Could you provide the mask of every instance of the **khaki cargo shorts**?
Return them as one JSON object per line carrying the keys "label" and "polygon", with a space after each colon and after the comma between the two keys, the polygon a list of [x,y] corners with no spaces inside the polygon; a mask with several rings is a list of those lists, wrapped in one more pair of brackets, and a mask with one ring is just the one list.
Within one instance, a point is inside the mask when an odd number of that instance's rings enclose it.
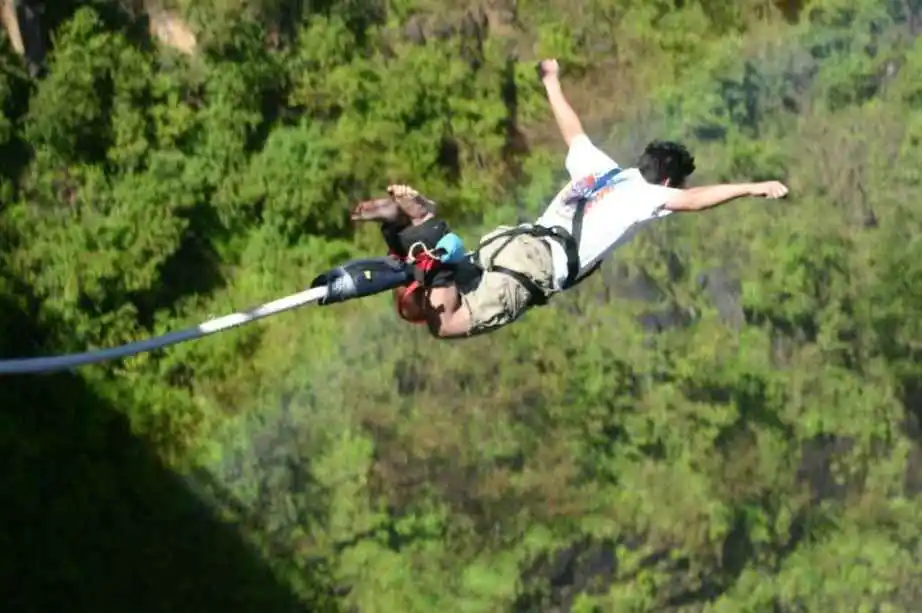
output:
{"label": "khaki cargo shorts", "polygon": [[[471,291],[461,296],[471,315],[471,335],[489,331],[506,325],[518,318],[528,309],[530,296],[526,288],[508,274],[486,270],[477,286]],[[549,246],[544,240],[528,235],[519,235],[512,238],[501,238],[486,246],[480,254],[481,261],[486,265],[495,256],[493,263],[523,274],[530,279],[540,288],[549,294],[553,291],[553,261]],[[498,234],[510,230],[511,226],[501,226],[481,239],[481,245]]]}

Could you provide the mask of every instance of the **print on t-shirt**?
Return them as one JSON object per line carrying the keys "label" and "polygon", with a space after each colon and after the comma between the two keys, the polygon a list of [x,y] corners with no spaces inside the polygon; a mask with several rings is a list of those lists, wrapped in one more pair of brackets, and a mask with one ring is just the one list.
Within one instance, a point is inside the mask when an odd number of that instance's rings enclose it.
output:
{"label": "print on t-shirt", "polygon": [[598,187],[598,182],[605,179],[611,171],[589,174],[580,179],[569,182],[556,196],[549,207],[548,212],[552,212],[561,219],[572,220],[578,203],[583,199],[588,197],[585,209],[585,213],[589,212],[595,203],[599,202],[612,192],[616,185],[627,178],[619,174],[608,178],[604,185]]}

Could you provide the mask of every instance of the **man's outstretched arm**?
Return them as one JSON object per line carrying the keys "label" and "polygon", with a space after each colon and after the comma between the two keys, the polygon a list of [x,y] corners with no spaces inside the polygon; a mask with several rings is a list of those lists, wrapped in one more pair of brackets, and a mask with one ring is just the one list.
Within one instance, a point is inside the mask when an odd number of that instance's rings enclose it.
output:
{"label": "man's outstretched arm", "polygon": [[559,67],[556,59],[546,59],[541,61],[538,67],[542,82],[546,90],[548,99],[558,126],[565,143],[569,147],[575,138],[585,133],[579,117],[570,105],[563,92],[559,79]]}
{"label": "man's outstretched arm", "polygon": [[698,187],[675,191],[664,204],[665,209],[676,212],[695,212],[712,208],[743,197],[762,197],[776,199],[786,196],[789,190],[784,184],[776,181],[767,182],[732,184],[722,184]]}

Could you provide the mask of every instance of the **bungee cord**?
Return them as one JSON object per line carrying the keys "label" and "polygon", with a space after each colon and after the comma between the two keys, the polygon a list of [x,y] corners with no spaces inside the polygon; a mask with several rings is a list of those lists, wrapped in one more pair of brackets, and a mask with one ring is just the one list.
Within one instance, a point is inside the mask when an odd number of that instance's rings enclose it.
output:
{"label": "bungee cord", "polygon": [[196,326],[116,347],[78,353],[53,356],[0,360],[0,375],[47,373],[65,370],[100,362],[125,358],[139,353],[148,352],[183,342],[200,338],[262,319],[280,313],[322,301],[328,296],[327,285],[321,285],[261,305],[246,311],[234,313],[206,321]]}

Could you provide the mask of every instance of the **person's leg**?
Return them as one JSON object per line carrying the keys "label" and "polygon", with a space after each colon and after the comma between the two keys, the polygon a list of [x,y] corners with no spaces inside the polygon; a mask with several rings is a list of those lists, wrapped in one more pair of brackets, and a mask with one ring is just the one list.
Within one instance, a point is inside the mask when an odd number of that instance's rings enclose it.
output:
{"label": "person's leg", "polygon": [[351,215],[352,221],[363,222],[379,222],[383,237],[390,250],[400,257],[407,257],[407,252],[413,241],[423,243],[430,249],[434,247],[434,240],[438,240],[442,226],[447,227],[442,223],[438,223],[435,217],[436,204],[407,185],[392,185],[387,187],[388,197],[359,202],[354,208]]}
{"label": "person's leg", "polygon": [[[407,258],[409,249],[416,243],[421,243],[429,249],[434,248],[436,242],[447,230],[447,225],[435,217],[436,204],[410,187],[405,185],[392,185],[387,188],[388,196],[381,198],[361,202],[353,209],[351,217],[356,222],[378,222],[382,235],[391,253],[401,258]],[[407,295],[407,287],[403,286],[392,291],[397,311],[401,318],[412,323],[427,323],[429,316],[422,287]]]}
{"label": "person's leg", "polygon": [[[496,331],[518,319],[528,308],[528,293],[519,282],[507,274],[495,271],[486,271],[482,276],[479,284],[471,291],[460,295],[461,304],[456,316],[460,328],[465,329],[463,336],[473,336]],[[443,332],[439,336],[446,336]]]}
{"label": "person's leg", "polygon": [[352,212],[351,218],[355,221],[373,221],[381,223],[392,223],[405,227],[409,225],[419,225],[436,214],[436,204],[408,185],[390,185],[387,189],[388,196],[358,203]]}
{"label": "person's leg", "polygon": [[512,276],[503,272],[489,270],[491,265],[497,265],[524,275],[545,295],[551,294],[553,284],[553,261],[548,247],[542,240],[526,235],[518,235],[512,238],[501,237],[494,241],[492,239],[512,228],[501,226],[481,239],[480,264],[486,267],[477,286],[461,294],[456,287],[432,289],[430,295],[430,331],[435,335],[442,338],[461,336],[471,336],[494,331],[511,323],[523,315],[533,304],[533,297],[525,286]]}
{"label": "person's leg", "polygon": [[[514,318],[510,310],[511,306],[515,301],[510,297],[514,294],[516,283],[507,276],[498,273],[484,272],[476,286],[462,294],[455,284],[427,289],[424,309],[427,313],[427,321],[431,334],[439,338],[457,338],[491,330],[506,324]],[[499,243],[506,242],[501,240],[488,244],[483,251],[491,258],[494,254]],[[501,227],[480,239],[482,245],[496,235],[509,229],[508,227]]]}
{"label": "person's leg", "polygon": [[[516,320],[534,304],[528,288],[508,274],[488,269],[481,277],[477,286],[470,291],[462,294],[454,284],[427,289],[425,307],[430,333],[439,338],[459,338],[494,331]],[[548,245],[538,238],[526,235],[518,235],[511,239],[503,238],[489,242],[493,238],[511,228],[501,227],[482,238],[481,244],[485,244],[480,253],[482,266],[497,265],[524,275],[546,296],[552,292],[554,271],[553,262]]]}

